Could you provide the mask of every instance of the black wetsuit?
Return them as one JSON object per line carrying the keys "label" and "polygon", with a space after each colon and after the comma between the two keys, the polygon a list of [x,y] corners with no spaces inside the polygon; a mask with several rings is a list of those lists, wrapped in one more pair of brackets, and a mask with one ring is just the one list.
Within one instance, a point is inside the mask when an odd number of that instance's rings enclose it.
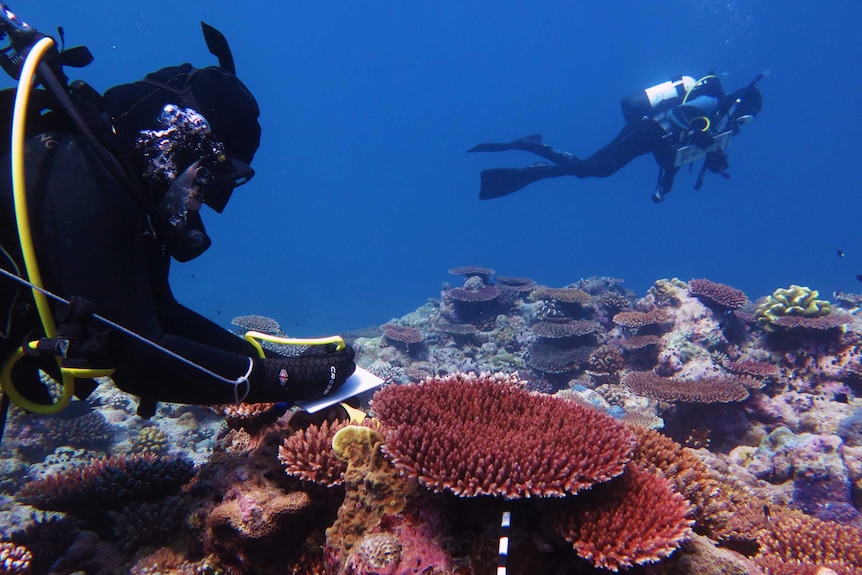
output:
{"label": "black wetsuit", "polygon": [[[731,105],[732,100],[726,98],[718,80],[700,83],[691,92],[688,104],[680,98],[666,100],[647,115],[631,118],[612,141],[587,158],[579,158],[572,154],[557,150],[543,143],[540,135],[533,135],[502,143],[483,143],[473,147],[467,152],[486,152],[515,150],[528,151],[548,160],[552,164],[536,164],[521,168],[498,168],[481,171],[480,199],[491,199],[510,194],[532,183],[543,179],[571,175],[580,178],[611,176],[638,156],[652,153],[660,169],[654,199],[659,202],[672,188],[674,178],[679,169],[675,164],[677,148],[689,143],[697,143],[705,148],[710,144],[712,133],[699,134],[704,124],[689,125],[690,120],[701,121],[708,118],[713,129]],[[711,171],[721,171],[727,166],[723,153],[711,153],[709,167]]]}
{"label": "black wetsuit", "polygon": [[[35,250],[45,288],[66,298],[77,296],[93,302],[97,313],[231,380],[245,374],[249,367],[249,357],[257,355],[251,345],[198,314],[180,305],[173,296],[168,281],[170,258],[163,243],[147,232],[147,222],[139,206],[105,169],[82,138],[75,134],[46,132],[27,141],[27,181],[29,210]],[[228,403],[235,400],[234,386],[208,376],[128,336],[119,335],[113,378],[119,388],[139,396],[181,403]],[[20,252],[12,210],[8,155],[0,171],[0,211],[2,215],[0,243],[17,256]],[[91,327],[101,330],[109,329],[94,321]]]}
{"label": "black wetsuit", "polygon": [[[45,132],[27,139],[26,170],[29,210],[36,255],[45,288],[67,299],[75,295],[93,303],[98,314],[230,380],[244,376],[257,353],[249,343],[175,301],[168,282],[170,258],[165,243],[152,236],[143,210],[100,163],[82,136],[69,132]],[[114,367],[113,380],[120,389],[149,400],[201,404],[231,403],[244,396],[247,402],[278,401],[287,393],[257,363],[271,361],[256,359],[250,388],[220,381],[132,337],[113,331],[100,352],[108,355],[106,367]],[[5,155],[0,173],[0,243],[23,270],[12,202],[9,154]],[[38,325],[34,309],[26,304],[17,306],[16,314],[27,312],[13,321],[10,337],[0,340],[0,362]],[[20,390],[37,402],[44,398],[44,391],[29,390],[25,382]],[[8,295],[15,286],[11,279],[0,277],[0,292]],[[89,327],[98,331],[109,330],[94,319]],[[24,288],[18,298],[30,299],[29,290]],[[0,257],[0,265],[8,270],[11,266]],[[329,366],[322,366],[328,378]]]}
{"label": "black wetsuit", "polygon": [[533,165],[523,168],[498,168],[481,171],[480,199],[491,199],[512,193],[531,183],[543,179],[571,175],[581,178],[611,176],[638,156],[652,153],[660,167],[659,184],[667,193],[671,188],[678,168],[673,167],[676,149],[665,130],[655,120],[644,118],[627,123],[615,139],[587,158],[581,159],[569,153],[560,151],[542,143],[539,135],[530,136],[506,143],[485,143],[472,148],[470,152],[516,150],[529,151],[553,163]]}

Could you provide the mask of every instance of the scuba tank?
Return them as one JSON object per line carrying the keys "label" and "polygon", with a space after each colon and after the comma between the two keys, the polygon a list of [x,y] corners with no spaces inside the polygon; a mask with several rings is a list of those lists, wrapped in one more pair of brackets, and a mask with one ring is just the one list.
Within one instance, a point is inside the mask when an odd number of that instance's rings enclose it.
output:
{"label": "scuba tank", "polygon": [[652,115],[658,111],[662,111],[681,101],[685,96],[696,84],[696,80],[690,76],[676,76],[670,80],[638,92],[621,99],[621,106],[624,118],[628,122]]}

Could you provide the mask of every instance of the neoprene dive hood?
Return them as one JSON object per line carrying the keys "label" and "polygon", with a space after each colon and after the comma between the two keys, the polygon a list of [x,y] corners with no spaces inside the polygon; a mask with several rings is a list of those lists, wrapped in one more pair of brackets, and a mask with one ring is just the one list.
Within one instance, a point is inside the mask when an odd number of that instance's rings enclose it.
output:
{"label": "neoprene dive hood", "polygon": [[[253,95],[237,76],[232,54],[224,36],[214,28],[202,22],[203,33],[209,51],[218,58],[218,65],[199,69],[188,63],[164,68],[146,75],[142,80],[109,88],[104,95],[105,106],[111,116],[119,150],[126,155],[124,159],[137,170],[139,175],[146,172],[143,159],[135,151],[137,139],[142,131],[156,128],[158,120],[166,106],[171,104],[196,111],[205,117],[215,138],[224,144],[227,158],[207,168],[206,176],[198,183],[202,190],[202,201],[219,213],[223,211],[234,188],[248,181],[255,174],[249,165],[260,143],[259,107]],[[190,158],[185,165],[177,166],[180,172],[195,160]]]}

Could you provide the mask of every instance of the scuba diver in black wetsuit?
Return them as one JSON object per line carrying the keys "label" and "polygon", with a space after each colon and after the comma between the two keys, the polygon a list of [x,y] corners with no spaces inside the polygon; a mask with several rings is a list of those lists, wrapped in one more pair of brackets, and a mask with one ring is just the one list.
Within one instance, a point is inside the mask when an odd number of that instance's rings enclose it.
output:
{"label": "scuba diver in black wetsuit", "polygon": [[[199,213],[202,203],[221,213],[233,190],[255,174],[249,166],[260,142],[257,101],[236,75],[230,48],[221,33],[202,22],[205,40],[219,64],[198,70],[189,64],[159,69],[137,82],[115,86],[101,96],[80,80],[69,84],[62,67],[87,65],[92,58],[85,47],[56,51],[51,38],[38,33],[0,4],[0,39],[10,43],[0,54],[4,68],[16,79],[27,65],[23,58],[48,44],[34,78],[45,87],[31,91],[22,135],[24,164],[21,173],[9,175],[16,148],[14,128],[22,88],[0,92],[0,108],[13,125],[12,162],[6,139],[0,150],[5,159],[0,171],[0,268],[7,273],[0,275],[0,364],[10,371],[0,373],[4,403],[14,388],[30,403],[52,403],[37,369],[61,378],[57,364],[108,368],[118,388],[140,397],[139,415],[152,415],[157,401],[197,404],[276,402],[323,398],[338,388],[355,371],[354,350],[342,341],[310,346],[290,357],[266,353],[177,302],[168,283],[170,258],[185,262],[202,254],[211,245]],[[57,337],[47,336],[34,345],[32,335],[46,317],[56,324]],[[54,298],[40,308],[40,294],[13,281],[29,275],[29,285],[37,284]],[[15,186],[17,180],[26,180],[24,204],[30,213],[22,215]],[[84,398],[96,384],[82,378],[73,393]],[[31,245],[41,273],[31,271],[27,245]],[[96,320],[106,320],[129,331],[112,329]],[[13,363],[6,361],[15,352],[21,357]]]}
{"label": "scuba diver in black wetsuit", "polygon": [[541,135],[528,136],[505,143],[482,143],[467,152],[486,152],[516,150],[531,152],[551,162],[533,165],[518,169],[489,169],[481,172],[480,199],[492,199],[513,193],[534,182],[547,178],[571,175],[581,178],[610,176],[637,157],[649,153],[653,154],[660,168],[657,185],[653,197],[654,202],[661,202],[672,188],[674,177],[681,166],[703,158],[704,162],[695,187],[700,189],[706,170],[728,177],[726,149],[731,136],[739,133],[741,125],[751,121],[761,111],[762,97],[755,84],[768,73],[764,72],[756,77],[749,85],[729,95],[725,94],[717,77],[712,73],[696,81],[690,76],[678,77],[623,99],[621,103],[626,124],[615,139],[588,158],[582,159],[544,144]]}

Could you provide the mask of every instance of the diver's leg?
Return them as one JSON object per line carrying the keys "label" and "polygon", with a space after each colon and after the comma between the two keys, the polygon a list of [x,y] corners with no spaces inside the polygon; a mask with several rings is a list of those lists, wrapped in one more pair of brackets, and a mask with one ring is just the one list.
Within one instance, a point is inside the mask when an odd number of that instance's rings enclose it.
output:
{"label": "diver's leg", "polygon": [[556,164],[565,164],[578,158],[567,152],[557,150],[543,143],[541,134],[535,134],[513,140],[513,141],[505,143],[482,143],[468,150],[470,152],[512,151],[513,150],[530,152],[535,154]]}
{"label": "diver's leg", "polygon": [[662,145],[662,139],[664,131],[659,124],[649,119],[630,122],[625,125],[619,135],[611,142],[580,163],[579,170],[583,175],[578,177],[607,177],[613,174],[637,157],[654,151]]}

